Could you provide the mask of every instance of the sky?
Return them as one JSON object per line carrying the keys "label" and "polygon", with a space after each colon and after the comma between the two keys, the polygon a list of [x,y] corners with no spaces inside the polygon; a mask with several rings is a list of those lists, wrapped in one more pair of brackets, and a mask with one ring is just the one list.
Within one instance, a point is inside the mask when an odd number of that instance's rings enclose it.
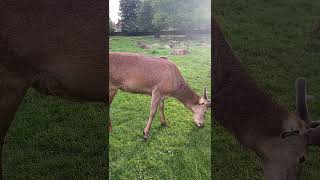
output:
{"label": "sky", "polygon": [[112,21],[116,23],[118,22],[118,18],[120,18],[118,14],[119,12],[119,0],[109,0],[109,15]]}

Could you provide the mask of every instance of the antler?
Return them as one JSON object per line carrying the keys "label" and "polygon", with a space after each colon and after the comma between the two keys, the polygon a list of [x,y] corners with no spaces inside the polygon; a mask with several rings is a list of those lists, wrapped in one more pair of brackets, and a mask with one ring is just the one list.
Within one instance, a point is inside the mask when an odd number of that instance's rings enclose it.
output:
{"label": "antler", "polygon": [[314,100],[315,99],[313,96],[309,95],[307,95],[306,88],[307,81],[303,78],[298,78],[296,81],[296,111],[300,118],[306,122],[309,126],[309,127],[314,128],[320,125],[320,122],[314,121],[313,122],[311,116],[309,113],[307,105],[307,102],[310,102]]}
{"label": "antler", "polygon": [[300,118],[306,122],[309,126],[310,127],[305,133],[305,135],[307,139],[307,145],[320,145],[320,122],[312,121],[311,117],[308,111],[307,102],[315,99],[313,96],[307,95],[306,88],[306,84],[307,84],[306,80],[302,78],[298,78],[296,81],[296,111]]}
{"label": "antler", "polygon": [[296,87],[296,111],[300,118],[306,122],[308,124],[310,124],[311,121],[309,112],[308,111],[307,103],[306,98],[306,80],[302,78],[298,78],[296,81],[295,85]]}
{"label": "antler", "polygon": [[212,100],[208,99],[208,95],[206,94],[208,94],[206,85],[203,89],[203,96],[205,100],[206,98],[207,102],[206,107],[209,108],[211,108],[211,101]]}
{"label": "antler", "polygon": [[207,92],[207,88],[206,85],[203,89],[203,96],[207,101],[208,99]]}

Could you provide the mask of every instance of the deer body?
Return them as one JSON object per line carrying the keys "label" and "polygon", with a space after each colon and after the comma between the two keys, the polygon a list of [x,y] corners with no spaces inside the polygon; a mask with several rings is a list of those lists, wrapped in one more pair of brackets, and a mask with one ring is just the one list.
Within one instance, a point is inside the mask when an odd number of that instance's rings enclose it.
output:
{"label": "deer body", "polygon": [[[106,84],[105,39],[107,30],[103,23],[106,16],[105,11],[106,1],[94,1],[90,2],[82,0],[76,2],[66,1],[47,1],[35,0],[29,1],[11,0],[11,1],[0,1],[0,150],[1,152],[6,133],[23,98],[29,88],[33,87],[41,93],[48,95],[53,95],[74,100],[104,102],[106,101]],[[0,165],[0,179],[2,179],[2,170]]]}
{"label": "deer body", "polygon": [[196,115],[195,120],[198,126],[202,126],[204,121],[203,117],[204,115],[198,113],[200,109],[198,107],[199,103],[205,103],[208,107],[208,100],[197,95],[187,84],[175,64],[168,59],[163,57],[157,58],[133,53],[113,52],[109,54],[109,103],[110,105],[118,89],[132,93],[146,94],[152,96],[149,119],[148,120],[147,125],[144,131],[144,136],[147,140],[153,118],[158,106],[161,112],[160,116],[161,124],[167,125],[164,116],[164,100],[168,97],[174,97],[180,101]]}
{"label": "deer body", "polygon": [[[110,71],[110,75],[109,82],[111,85],[111,87],[116,86],[121,90],[133,93],[138,93],[152,95],[152,90],[156,89],[164,95],[169,95],[178,89],[180,85],[185,85],[185,82],[180,73],[176,67],[171,61],[160,58],[156,58],[144,56],[136,54],[126,53],[109,53]],[[170,78],[164,78],[167,77],[176,77],[176,79]],[[118,73],[113,73],[116,71]]]}
{"label": "deer body", "polygon": [[[189,48],[190,44],[186,44],[186,48],[172,48],[171,55],[186,55],[190,53],[189,50]],[[177,47],[175,46],[174,46],[172,47]]]}
{"label": "deer body", "polygon": [[[241,64],[239,58],[234,54],[232,49],[225,39],[219,25],[214,18],[213,29],[214,56],[215,66],[214,72],[215,100],[214,117],[238,139],[240,143],[256,152],[263,162],[266,180],[295,180],[299,179],[297,167],[306,156],[306,147],[308,139],[311,133],[306,115],[302,116],[299,114],[305,114],[306,108],[305,98],[306,94],[297,88],[297,96],[302,97],[297,103],[297,108],[304,112],[300,113],[290,112],[285,108],[274,102],[270,96],[257,87],[256,83],[249,75],[245,69]],[[319,135],[319,130],[313,130],[311,131]],[[296,83],[303,82],[303,80],[298,80]],[[305,84],[300,86],[305,89]]]}

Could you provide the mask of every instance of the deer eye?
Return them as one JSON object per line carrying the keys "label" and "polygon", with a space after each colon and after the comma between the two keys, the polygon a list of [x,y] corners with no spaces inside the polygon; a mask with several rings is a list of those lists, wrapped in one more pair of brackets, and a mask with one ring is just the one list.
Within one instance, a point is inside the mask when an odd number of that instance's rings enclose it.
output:
{"label": "deer eye", "polygon": [[298,160],[299,164],[301,164],[305,162],[306,160],[305,156],[303,155],[301,155]]}

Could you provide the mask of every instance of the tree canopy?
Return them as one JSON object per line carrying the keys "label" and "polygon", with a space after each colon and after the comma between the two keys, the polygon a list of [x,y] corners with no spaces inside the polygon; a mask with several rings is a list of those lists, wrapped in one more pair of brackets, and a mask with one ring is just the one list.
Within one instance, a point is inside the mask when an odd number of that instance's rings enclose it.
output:
{"label": "tree canopy", "polygon": [[150,1],[142,1],[142,3],[138,12],[138,22],[139,30],[145,32],[152,32],[154,31],[154,27],[152,23],[152,22],[154,15],[154,11]]}
{"label": "tree canopy", "polygon": [[150,0],[154,9],[154,13],[153,24],[157,29],[167,29],[171,28],[178,29],[187,29],[210,25],[211,17],[211,13],[210,9],[211,7],[210,0],[178,0],[180,1],[172,0]]}
{"label": "tree canopy", "polygon": [[139,31],[138,22],[138,12],[141,4],[140,0],[120,0],[120,13],[122,21],[122,31],[129,32],[135,32]]}
{"label": "tree canopy", "polygon": [[187,30],[202,27],[209,27],[211,20],[211,0],[120,0],[120,7],[121,15],[123,22],[123,31],[133,32],[134,31],[156,31],[172,29]]}

